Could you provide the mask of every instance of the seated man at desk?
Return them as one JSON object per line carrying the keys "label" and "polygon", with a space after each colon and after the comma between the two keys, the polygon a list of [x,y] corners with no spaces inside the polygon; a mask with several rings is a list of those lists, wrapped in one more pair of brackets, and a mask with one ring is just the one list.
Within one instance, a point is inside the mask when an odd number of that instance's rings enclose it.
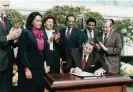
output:
{"label": "seated man at desk", "polygon": [[74,73],[82,73],[82,71],[90,72],[95,74],[96,76],[100,76],[104,74],[106,71],[107,73],[108,68],[107,70],[107,66],[101,58],[99,54],[93,51],[94,43],[93,41],[86,41],[83,45],[83,47],[81,48],[72,49],[72,50],[69,57],[68,56],[68,60],[64,68],[64,72],[69,73],[67,72]]}

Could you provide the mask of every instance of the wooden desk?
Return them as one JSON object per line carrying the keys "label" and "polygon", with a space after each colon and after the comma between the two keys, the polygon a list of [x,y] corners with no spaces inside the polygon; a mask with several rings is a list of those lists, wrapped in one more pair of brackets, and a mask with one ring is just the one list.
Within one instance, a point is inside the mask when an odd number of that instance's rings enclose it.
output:
{"label": "wooden desk", "polygon": [[53,90],[50,92],[127,92],[126,89],[126,83],[129,82],[133,82],[133,80],[129,77],[119,75],[111,76],[107,76],[103,78],[89,79],[82,79],[76,76],[68,74],[47,74],[45,78],[45,79],[48,84],[50,90]]}

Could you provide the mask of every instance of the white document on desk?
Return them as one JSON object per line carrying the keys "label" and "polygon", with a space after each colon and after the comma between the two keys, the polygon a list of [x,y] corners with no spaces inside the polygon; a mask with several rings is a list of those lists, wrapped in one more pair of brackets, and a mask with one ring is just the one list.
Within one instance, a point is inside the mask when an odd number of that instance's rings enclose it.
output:
{"label": "white document on desk", "polygon": [[96,76],[92,73],[91,73],[83,71],[82,73],[71,73],[71,74],[82,77],[87,77]]}

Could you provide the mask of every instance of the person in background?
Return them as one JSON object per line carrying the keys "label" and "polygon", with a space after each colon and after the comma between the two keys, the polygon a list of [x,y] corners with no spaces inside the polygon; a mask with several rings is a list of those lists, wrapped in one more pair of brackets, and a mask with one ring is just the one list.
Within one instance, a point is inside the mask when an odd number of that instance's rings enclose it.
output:
{"label": "person in background", "polygon": [[[99,32],[96,30],[96,19],[92,18],[88,18],[86,21],[87,28],[82,31],[83,35],[82,38],[82,42],[85,42],[87,40],[91,40],[96,38]],[[95,41],[95,40],[94,39],[94,41]]]}
{"label": "person in background", "polygon": [[113,25],[111,20],[107,19],[105,19],[104,21],[103,19],[102,26],[102,31],[103,32],[99,33],[98,38],[99,36],[99,43],[97,45],[97,49],[98,49],[101,56],[104,60],[107,65],[108,65],[109,73],[111,73],[116,74],[120,72],[119,69],[120,68],[119,63],[119,56],[122,48],[122,44],[120,36],[117,32],[113,31],[112,30]]}
{"label": "person in background", "polygon": [[71,54],[70,52],[70,57],[69,57],[67,62],[66,63],[66,67],[65,65],[64,70],[65,72],[76,73],[82,73],[82,71],[90,72],[95,74],[96,76],[100,76],[104,74],[104,73],[108,71],[107,66],[102,59],[99,54],[97,54],[94,50],[93,52],[94,43],[91,39],[91,42],[89,39],[88,41],[84,41],[86,42],[84,43],[82,48],[80,48],[72,49]]}
{"label": "person in background", "polygon": [[124,44],[124,42],[123,35],[121,31],[120,30],[116,30],[114,29],[115,25],[115,21],[112,19],[110,19],[113,25],[112,26],[112,31],[114,31],[120,34],[121,39],[122,43],[122,48]]}
{"label": "person in background", "polygon": [[43,22],[44,30],[47,40],[48,43],[46,47],[46,63],[48,66],[46,67],[48,67],[50,71],[47,73],[51,74],[55,74],[60,73],[60,53],[59,49],[60,51],[59,47],[60,49],[59,43],[60,33],[57,32],[57,34],[54,29],[53,31],[53,28],[56,23],[56,19],[55,15],[49,14],[46,15],[44,15],[44,17],[42,21]]}
{"label": "person in background", "polygon": [[22,31],[22,34],[19,39],[18,44],[18,51],[17,60],[19,61],[18,64],[18,83],[17,92],[44,92],[45,83],[44,80],[45,72],[44,65],[45,57],[46,43],[47,45],[46,38],[46,34],[45,36],[44,32],[41,27],[42,25],[42,15],[40,13],[36,12],[33,12],[28,16],[26,24],[26,29]]}
{"label": "person in background", "polygon": [[26,29],[26,20],[27,22],[28,15],[24,15],[23,18],[23,25],[21,27],[22,30]]}
{"label": "person in background", "polygon": [[13,50],[16,46],[16,43],[15,45],[14,40],[18,38],[21,34],[22,30],[19,28],[16,29],[15,27],[12,27],[11,21],[6,17],[6,13],[8,9],[9,5],[9,3],[5,3],[5,4],[0,5],[0,92],[11,92],[12,88],[11,89],[12,85],[12,74],[13,76],[12,72],[13,70],[14,54]]}
{"label": "person in background", "polygon": [[81,30],[79,28],[75,28],[74,26],[76,19],[76,18],[73,14],[69,14],[68,16],[67,14],[66,21],[66,28],[61,29],[60,32],[60,61],[64,63],[67,62],[67,59],[70,53],[70,50],[74,48],[78,48],[81,47],[81,35],[80,37]]}
{"label": "person in background", "polygon": [[[112,31],[114,31],[117,32],[120,35],[120,38],[121,38],[122,48],[124,44],[124,39],[123,39],[123,35],[122,32],[120,30],[117,30],[113,28],[115,27],[115,21],[113,19],[110,19],[113,25],[112,25]],[[119,53],[119,66],[121,64],[121,53]],[[120,68],[119,68],[120,69]],[[120,71],[120,70],[119,71]]]}

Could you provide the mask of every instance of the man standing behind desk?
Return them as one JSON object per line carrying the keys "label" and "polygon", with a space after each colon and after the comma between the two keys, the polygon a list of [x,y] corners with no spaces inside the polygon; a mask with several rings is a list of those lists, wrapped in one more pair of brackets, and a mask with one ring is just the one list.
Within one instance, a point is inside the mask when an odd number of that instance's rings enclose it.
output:
{"label": "man standing behind desk", "polygon": [[14,56],[13,49],[15,45],[16,44],[12,41],[18,38],[21,34],[21,30],[18,28],[19,29],[12,28],[12,24],[11,24],[10,20],[7,19],[5,15],[5,14],[7,11],[9,5],[7,4],[3,5],[0,5],[0,92],[11,92],[12,80],[12,72],[13,64]]}
{"label": "man standing behind desk", "polygon": [[65,61],[63,62],[67,61],[67,59],[70,53],[70,50],[73,48],[77,48],[81,47],[81,40],[80,36],[81,30],[77,28],[74,28],[75,20],[76,22],[76,17],[73,15],[71,14],[67,16],[66,19],[66,23],[67,27],[60,30],[60,37],[61,35],[60,40],[60,54],[61,60],[59,61]]}
{"label": "man standing behind desk", "polygon": [[99,35],[98,38],[99,36],[99,41],[100,41],[97,45],[98,50],[99,48],[99,52],[102,57],[105,61],[106,64],[108,65],[109,73],[119,73],[119,66],[120,68],[119,63],[119,57],[122,47],[122,42],[120,36],[117,32],[113,31],[112,32],[112,28],[113,26],[112,21],[107,19],[108,20],[104,20],[102,23],[102,31]]}
{"label": "man standing behind desk", "polygon": [[83,35],[82,40],[82,42],[85,42],[87,40],[91,40],[96,38],[98,33],[99,33],[96,29],[96,20],[93,18],[88,18],[86,21],[87,28],[82,31]]}
{"label": "man standing behind desk", "polygon": [[82,71],[91,72],[91,73],[95,73],[96,76],[100,76],[104,74],[107,70],[107,67],[102,59],[101,59],[100,55],[99,55],[95,52],[93,51],[94,43],[95,42],[90,41],[86,41],[83,46],[83,48],[79,48],[73,49],[72,50],[70,54],[70,58],[69,56],[67,63],[66,61],[66,67],[65,65],[64,70],[65,72],[78,73],[82,73]]}

